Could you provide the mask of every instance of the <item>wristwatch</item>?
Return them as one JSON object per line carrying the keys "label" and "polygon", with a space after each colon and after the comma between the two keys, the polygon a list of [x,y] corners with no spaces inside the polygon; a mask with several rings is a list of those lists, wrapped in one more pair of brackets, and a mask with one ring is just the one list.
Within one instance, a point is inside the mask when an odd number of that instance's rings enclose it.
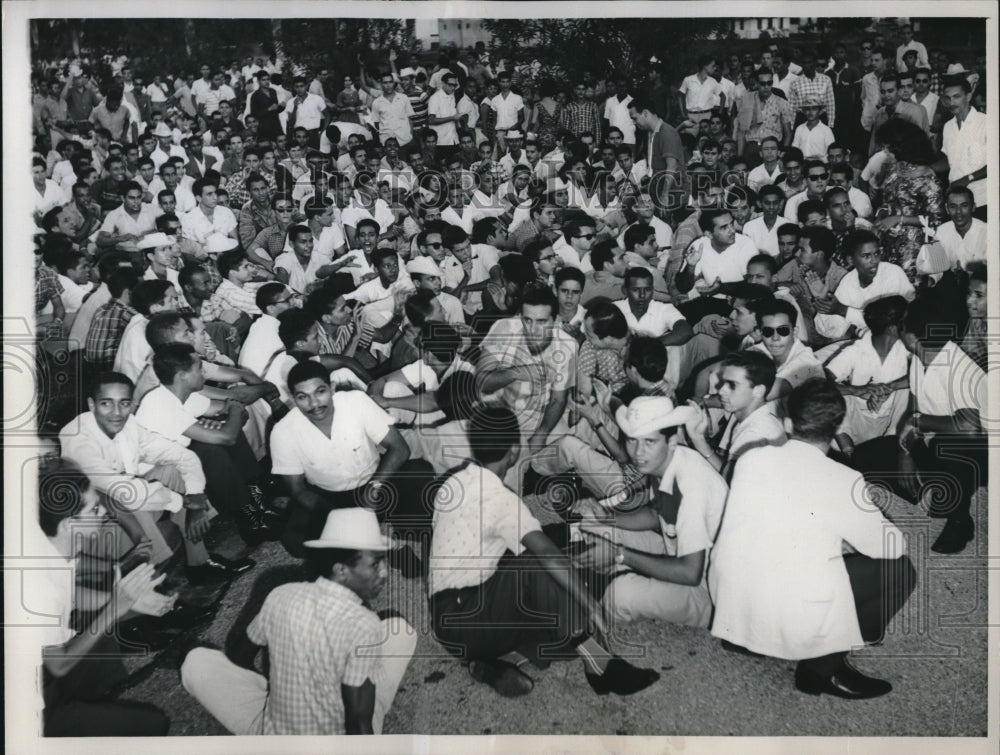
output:
{"label": "wristwatch", "polygon": [[618,546],[615,558],[615,564],[620,566],[624,565],[625,559],[625,551],[622,546]]}

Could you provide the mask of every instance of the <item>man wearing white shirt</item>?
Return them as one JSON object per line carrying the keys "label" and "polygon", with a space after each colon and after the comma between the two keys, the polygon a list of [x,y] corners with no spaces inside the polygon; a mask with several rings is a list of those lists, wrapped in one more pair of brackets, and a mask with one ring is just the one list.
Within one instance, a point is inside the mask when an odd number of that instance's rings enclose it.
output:
{"label": "man wearing white shirt", "polygon": [[83,253],[71,251],[61,255],[56,259],[55,266],[58,272],[58,278],[63,290],[61,296],[65,312],[64,320],[66,327],[70,327],[87,294],[91,292],[92,288],[90,281],[90,264],[86,257]]}
{"label": "man wearing white shirt", "polygon": [[966,186],[951,186],[946,192],[946,208],[951,220],[939,226],[935,231],[935,238],[946,250],[951,267],[966,269],[969,263],[976,261],[985,262],[987,250],[987,224],[974,216],[975,202],[972,191]]}
{"label": "man wearing white shirt", "polygon": [[[887,694],[893,685],[864,675],[845,660],[852,648],[880,640],[890,619],[902,606],[914,588],[916,571],[904,555],[903,534],[873,506],[858,503],[867,499],[862,475],[829,459],[826,455],[844,413],[844,400],[833,385],[824,380],[808,381],[791,395],[786,426],[793,438],[783,445],[751,449],[736,464],[723,522],[710,559],[709,588],[716,607],[712,633],[734,648],[797,661],[795,683],[797,690],[813,695],[824,693],[848,699],[865,699]],[[808,497],[797,494],[808,489]],[[845,544],[852,547],[845,556]]]}
{"label": "man wearing white shirt", "polygon": [[112,247],[122,251],[135,251],[136,245],[141,238],[155,229],[155,212],[152,206],[142,202],[142,189],[136,181],[127,181],[122,183],[123,204],[108,213],[97,235],[96,242],[99,248],[107,248]]}
{"label": "man wearing white shirt", "polygon": [[948,158],[950,186],[967,186],[972,191],[976,207],[975,216],[984,222],[987,218],[987,162],[990,128],[990,118],[971,107],[971,87],[965,76],[959,76],[946,82],[941,96],[945,105],[954,117],[945,123],[942,134],[942,150]]}
{"label": "man wearing white shirt", "polygon": [[186,239],[207,248],[209,238],[216,234],[236,240],[237,236],[237,219],[229,208],[218,205],[217,187],[203,179],[198,179],[194,184],[192,192],[198,203],[197,207],[180,217]]}
{"label": "man wearing white shirt", "polygon": [[224,76],[221,72],[217,72],[212,75],[210,84],[207,88],[201,89],[194,97],[198,108],[199,115],[206,120],[219,109],[219,104],[223,101],[235,101],[236,97],[235,93],[231,87],[224,83]]}
{"label": "man wearing white shirt", "polygon": [[911,100],[916,103],[921,105],[926,111],[932,134],[936,134],[941,126],[935,122],[940,98],[937,93],[930,91],[930,87],[932,72],[930,68],[919,68],[913,73],[914,91]]}
{"label": "man wearing white shirt", "polygon": [[278,333],[279,324],[278,315],[294,306],[295,295],[286,285],[275,282],[269,282],[260,287],[256,293],[255,302],[262,313],[251,325],[239,356],[238,364],[258,375],[264,375],[271,359],[284,348]]}
{"label": "man wearing white shirt", "polygon": [[288,100],[285,106],[285,111],[288,115],[288,124],[285,132],[291,132],[295,128],[305,128],[308,137],[309,145],[314,149],[318,149],[320,133],[326,121],[326,102],[322,97],[308,92],[308,84],[304,77],[298,76],[293,81],[295,96]]}
{"label": "man wearing white shirt", "polygon": [[634,123],[629,115],[628,105],[634,99],[628,93],[629,83],[627,77],[617,77],[616,82],[617,93],[606,100],[604,105],[603,116],[608,122],[611,128],[617,128],[621,130],[623,144],[628,145],[634,149],[636,144],[636,131]]}
{"label": "man wearing white shirt", "polygon": [[853,186],[851,182],[854,176],[853,168],[845,162],[829,166],[830,175],[826,196],[828,200],[832,188],[838,188],[847,193],[848,200],[858,217],[864,220],[868,220],[874,215],[871,200],[865,192]]}
{"label": "man wearing white shirt", "polygon": [[916,41],[913,37],[913,30],[911,24],[905,24],[900,29],[902,43],[896,48],[896,65],[897,71],[901,72],[908,71],[907,67],[904,63],[904,54],[909,50],[916,51],[918,56],[916,66],[920,68],[928,68],[930,64],[926,47],[920,42]]}
{"label": "man wearing white shirt", "polygon": [[759,252],[753,242],[744,235],[736,232],[732,215],[729,210],[703,210],[698,218],[699,227],[705,235],[691,244],[685,253],[683,265],[673,281],[682,295],[694,290],[694,297],[680,306],[681,310],[690,321],[696,322],[707,314],[728,315],[730,308],[724,296],[719,293],[720,284],[742,281],[746,273],[747,262]]}
{"label": "man wearing white shirt", "polygon": [[704,55],[698,58],[698,73],[685,77],[679,89],[680,121],[690,121],[696,124],[703,120],[709,119],[713,108],[720,105],[725,106],[722,88],[718,81],[714,78],[718,70],[718,64],[714,56]]}
{"label": "man wearing white shirt", "polygon": [[457,111],[457,103],[454,95],[458,85],[458,78],[448,70],[442,77],[442,88],[435,92],[428,101],[428,122],[430,126],[438,135],[437,146],[446,148],[443,152],[451,152],[458,148],[458,136],[457,125],[461,117]]}
{"label": "man wearing white shirt", "polygon": [[130,305],[137,312],[127,323],[114,358],[113,371],[125,374],[130,380],[135,381],[146,365],[151,349],[145,335],[146,326],[149,321],[148,317],[159,312],[177,311],[181,303],[173,285],[167,281],[140,281],[131,292]]}
{"label": "man wearing white shirt", "polygon": [[758,195],[758,203],[762,211],[762,215],[745,222],[742,233],[752,241],[759,251],[764,252],[776,258],[779,254],[778,237],[778,228],[785,223],[785,218],[780,216],[781,209],[785,201],[784,194],[780,188],[772,184],[764,185]]}
{"label": "man wearing white shirt", "polygon": [[753,190],[759,192],[762,187],[769,184],[774,184],[783,171],[780,160],[779,141],[775,136],[764,136],[760,143],[760,156],[763,162],[751,170],[747,177],[748,186]]}
{"label": "man wearing white shirt", "polygon": [[149,190],[155,201],[161,191],[167,190],[173,192],[176,202],[175,214],[180,217],[196,208],[197,202],[190,188],[183,183],[180,171],[176,164],[169,160],[160,165],[159,178],[154,180],[150,183]]}
{"label": "man wearing white shirt", "polygon": [[825,204],[825,194],[829,180],[829,168],[818,159],[806,160],[803,164],[803,169],[806,181],[806,189],[788,198],[785,205],[784,217],[791,222],[797,222],[797,215],[798,207],[807,200],[817,201]]}
{"label": "man wearing white shirt", "polygon": [[388,138],[395,138],[400,146],[405,147],[413,140],[411,121],[415,114],[408,96],[396,90],[396,85],[390,73],[386,72],[380,78],[380,85],[383,93],[373,101],[371,108],[371,118],[378,128],[380,141],[384,146]]}
{"label": "man wearing white shirt", "polygon": [[505,146],[506,131],[518,128],[523,116],[524,104],[521,96],[511,91],[511,74],[506,71],[498,75],[498,83],[501,91],[489,102],[497,114],[496,131],[500,138],[499,142],[503,150]]}

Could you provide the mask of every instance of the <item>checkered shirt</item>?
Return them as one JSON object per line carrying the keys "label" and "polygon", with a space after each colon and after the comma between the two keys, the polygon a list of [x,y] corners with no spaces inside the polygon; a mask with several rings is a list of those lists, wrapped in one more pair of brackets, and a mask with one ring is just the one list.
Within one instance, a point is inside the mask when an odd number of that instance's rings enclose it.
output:
{"label": "checkered shirt", "polygon": [[824,106],[828,119],[828,125],[833,128],[835,121],[836,109],[832,83],[829,77],[817,72],[811,81],[803,75],[796,78],[790,87],[789,100],[792,108],[797,111],[802,108],[802,103],[809,98],[815,98]]}
{"label": "checkered shirt", "polygon": [[137,313],[135,309],[116,300],[112,300],[97,311],[87,335],[85,346],[85,357],[89,365],[100,370],[111,370],[126,326]]}
{"label": "checkered shirt", "polygon": [[253,240],[247,247],[248,251],[255,249],[263,249],[266,254],[273,260],[283,253],[287,234],[287,230],[282,230],[276,223],[263,229]]}
{"label": "checkered shirt", "polygon": [[59,281],[57,273],[51,268],[44,264],[37,266],[36,270],[35,291],[35,309],[36,313],[41,311],[53,298],[61,295],[64,291],[63,287]]}
{"label": "checkered shirt", "polygon": [[567,104],[563,109],[560,116],[560,125],[568,130],[578,137],[583,134],[590,133],[594,135],[594,144],[601,144],[601,123],[600,114],[596,103],[588,101],[582,103],[574,101]]}
{"label": "checkered shirt", "polygon": [[380,620],[350,588],[320,577],[314,582],[286,584],[275,588],[268,596],[259,613],[246,629],[251,642],[268,647],[270,662],[268,697],[264,713],[263,733],[275,735],[333,735],[345,733],[345,717],[341,686],[359,687],[368,679],[377,687],[383,680],[383,667],[377,651],[383,639]]}
{"label": "checkered shirt", "polygon": [[256,292],[262,284],[247,284],[242,288],[227,280],[223,280],[210,299],[202,304],[202,319],[207,322],[220,319],[221,314],[227,310],[236,310],[252,316],[262,314],[256,305]]}

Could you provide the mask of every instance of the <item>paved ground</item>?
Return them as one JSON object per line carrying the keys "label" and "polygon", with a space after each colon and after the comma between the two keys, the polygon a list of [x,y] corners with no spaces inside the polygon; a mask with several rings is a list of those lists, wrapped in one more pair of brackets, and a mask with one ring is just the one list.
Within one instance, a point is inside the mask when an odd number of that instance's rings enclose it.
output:
{"label": "paved ground", "polygon": [[[635,654],[634,663],[659,669],[662,679],[633,698],[599,697],[589,689],[578,661],[556,663],[546,670],[528,669],[536,685],[531,695],[510,701],[472,680],[462,664],[444,653],[429,634],[424,584],[392,570],[379,606],[399,609],[421,632],[416,653],[385,723],[385,734],[521,734],[915,736],[984,737],[987,729],[986,490],[979,491],[977,537],[962,555],[947,557],[930,554],[929,547],[944,522],[925,518],[918,509],[894,499],[887,513],[910,535],[911,555],[921,577],[916,592],[891,627],[882,645],[855,652],[857,667],[892,682],[895,691],[884,698],[857,702],[804,695],[793,689],[793,662],[726,653],[708,632],[647,621],[617,628],[614,644],[622,654]],[[266,567],[293,563],[280,546],[266,543],[253,554],[259,566],[229,586],[213,624],[185,637],[155,657],[132,660],[136,683],[123,697],[154,702],[170,714],[173,735],[209,735],[227,732],[180,687],[177,666],[180,647],[193,640],[222,647],[225,635],[246,600],[256,575]],[[232,555],[238,539],[225,531],[217,550]]]}

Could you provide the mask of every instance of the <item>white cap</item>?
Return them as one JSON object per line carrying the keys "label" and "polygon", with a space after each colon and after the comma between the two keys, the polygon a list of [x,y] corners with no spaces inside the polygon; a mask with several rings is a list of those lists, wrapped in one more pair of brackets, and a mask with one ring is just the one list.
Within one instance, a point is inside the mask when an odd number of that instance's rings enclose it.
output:
{"label": "white cap", "polygon": [[159,232],[155,232],[147,235],[140,239],[136,245],[137,249],[142,250],[152,249],[172,245],[177,243],[175,238],[165,233]]}
{"label": "white cap", "polygon": [[434,260],[427,256],[417,256],[406,263],[405,268],[407,273],[412,274],[424,275],[434,277],[443,277],[440,268]]}
{"label": "white cap", "polygon": [[390,546],[388,539],[382,535],[376,514],[369,510],[358,507],[335,509],[329,513],[324,527],[319,539],[305,541],[302,545],[312,548],[339,548],[357,550],[386,551]]}
{"label": "white cap", "polygon": [[668,397],[641,396],[634,399],[627,407],[623,406],[618,409],[615,416],[617,424],[627,436],[635,438],[651,434],[662,429],[682,425],[694,417],[694,410],[688,406],[675,406]]}

